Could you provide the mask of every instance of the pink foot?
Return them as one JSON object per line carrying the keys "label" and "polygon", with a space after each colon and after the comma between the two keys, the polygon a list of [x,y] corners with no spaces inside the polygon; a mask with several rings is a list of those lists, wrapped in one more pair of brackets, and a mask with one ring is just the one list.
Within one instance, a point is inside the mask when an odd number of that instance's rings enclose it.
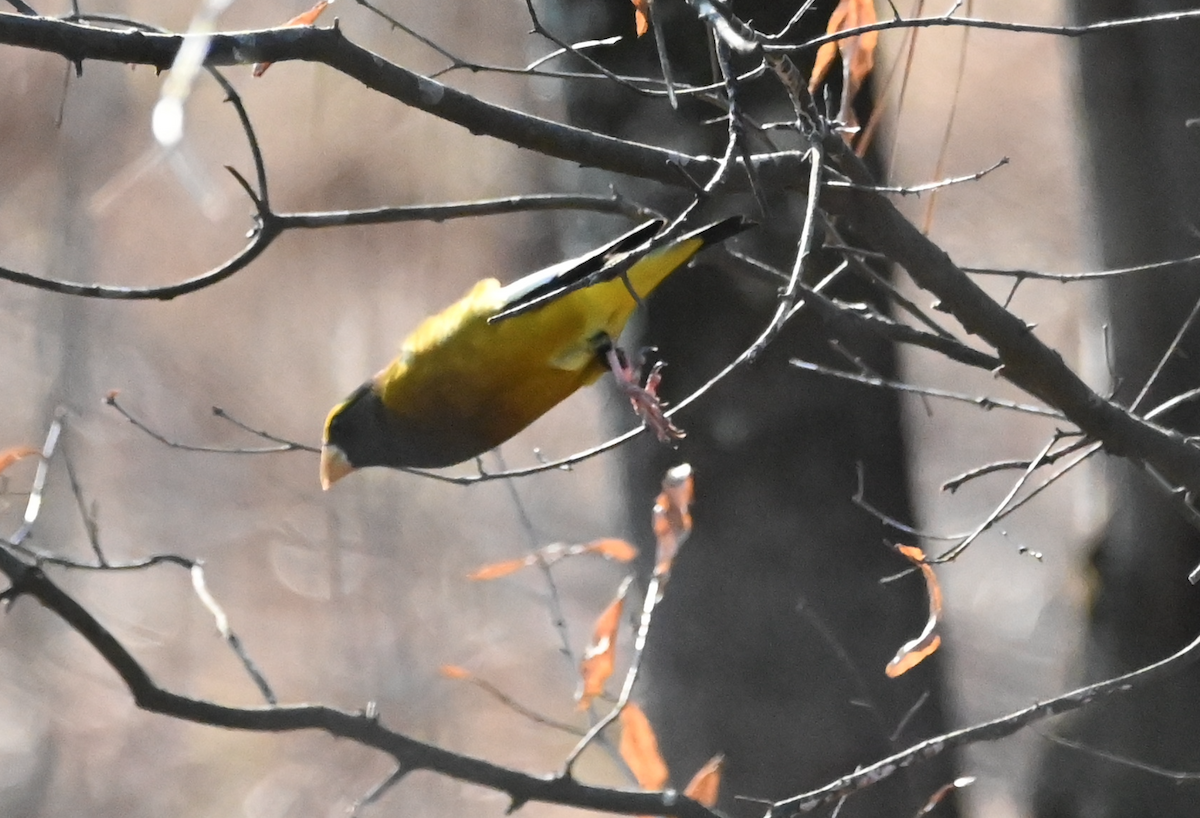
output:
{"label": "pink foot", "polygon": [[665,414],[663,406],[657,395],[657,389],[661,379],[662,362],[658,362],[651,368],[644,385],[640,385],[640,365],[631,364],[624,352],[611,346],[606,353],[606,358],[615,377],[618,386],[629,399],[635,411],[647,428],[652,430],[660,442],[667,443],[684,438],[685,433],[673,424]]}

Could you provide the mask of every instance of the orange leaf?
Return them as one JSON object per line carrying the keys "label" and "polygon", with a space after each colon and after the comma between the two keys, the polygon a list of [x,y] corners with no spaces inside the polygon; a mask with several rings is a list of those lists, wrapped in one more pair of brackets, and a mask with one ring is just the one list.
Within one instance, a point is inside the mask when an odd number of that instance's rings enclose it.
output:
{"label": "orange leaf", "polygon": [[623,709],[620,715],[622,731],[619,747],[620,754],[641,786],[647,790],[655,791],[663,789],[667,783],[669,776],[666,765],[659,752],[656,737],[644,712],[635,704],[630,702]]}
{"label": "orange leaf", "polygon": [[628,579],[622,583],[614,600],[597,619],[592,639],[585,652],[581,664],[581,685],[578,697],[578,707],[581,711],[589,707],[594,698],[602,694],[606,683],[614,671],[616,642],[625,596],[630,583]]}
{"label": "orange leaf", "polygon": [[638,551],[634,546],[622,539],[597,539],[584,546],[584,551],[590,553],[597,553],[607,558],[622,562],[629,562],[636,558]]}
{"label": "orange leaf", "polygon": [[649,5],[649,0],[632,0],[635,10],[635,23],[637,38],[643,36],[649,29],[649,16],[650,12]]}
{"label": "orange leaf", "polygon": [[468,579],[479,581],[495,579],[509,575],[531,564],[531,558],[520,558],[486,565],[468,574]]}
{"label": "orange leaf", "polygon": [[442,665],[439,670],[442,675],[450,679],[463,680],[472,678],[473,674],[463,667],[454,665]]}
{"label": "orange leaf", "polygon": [[28,456],[35,455],[39,453],[38,449],[26,446],[14,447],[0,451],[0,474],[11,465]]}
{"label": "orange leaf", "polygon": [[974,783],[976,779],[972,776],[964,776],[956,779],[950,783],[942,786],[932,795],[921,810],[916,813],[916,818],[927,815],[933,811],[944,799],[949,793],[955,790],[964,788]]}
{"label": "orange leaf", "polygon": [[[316,4],[308,10],[290,19],[282,27],[312,26],[333,0],[319,0]],[[271,66],[270,62],[255,64],[253,68],[253,77],[259,77]]]}
{"label": "orange leaf", "polygon": [[693,471],[689,464],[684,463],[669,470],[663,479],[662,491],[656,500],[652,517],[652,526],[657,540],[656,573],[665,574],[669,572],[671,564],[677,552],[692,531],[692,520],[689,509],[694,496]]}
{"label": "orange leaf", "polygon": [[705,806],[711,808],[715,807],[718,798],[724,759],[723,754],[718,754],[708,761],[693,777],[685,789],[684,794]]}
{"label": "orange leaf", "polygon": [[[878,41],[878,31],[870,31],[823,44],[818,51],[810,80],[809,91],[814,94],[826,76],[832,64],[835,53],[840,52],[843,66],[843,89],[838,118],[845,125],[852,127],[858,125],[853,110],[853,102],[862,84],[874,66],[874,54]],[[841,0],[830,16],[826,33],[832,35],[878,22],[873,0]]]}
{"label": "orange leaf", "polygon": [[924,577],[929,598],[929,616],[924,629],[918,637],[903,645],[884,670],[889,678],[895,678],[911,669],[937,650],[940,645],[940,637],[936,632],[942,609],[942,593],[932,567],[926,562],[924,552],[917,546],[897,545],[895,549],[919,567]]}

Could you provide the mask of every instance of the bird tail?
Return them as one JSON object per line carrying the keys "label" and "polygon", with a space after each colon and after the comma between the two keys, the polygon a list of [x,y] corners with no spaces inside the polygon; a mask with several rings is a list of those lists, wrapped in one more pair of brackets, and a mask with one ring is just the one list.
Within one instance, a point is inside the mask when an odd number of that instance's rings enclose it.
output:
{"label": "bird tail", "polygon": [[723,241],[756,225],[756,223],[742,216],[732,216],[693,230],[661,248],[650,252],[627,268],[628,279],[639,296],[647,295],[672,273],[706,247]]}
{"label": "bird tail", "polygon": [[496,323],[539,308],[576,290],[625,276],[639,296],[646,295],[656,287],[671,273],[687,262],[704,247],[721,241],[754,226],[755,222],[740,216],[733,216],[697,229],[661,247],[639,255],[637,248],[651,241],[664,223],[660,220],[649,221],[580,259],[574,259],[541,272],[539,282],[533,288],[509,293],[504,309],[488,319],[490,323]]}

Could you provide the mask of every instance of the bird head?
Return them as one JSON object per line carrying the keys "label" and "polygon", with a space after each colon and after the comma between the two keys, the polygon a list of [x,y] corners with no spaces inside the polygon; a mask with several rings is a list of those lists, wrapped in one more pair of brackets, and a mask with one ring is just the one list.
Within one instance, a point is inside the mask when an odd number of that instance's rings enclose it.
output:
{"label": "bird head", "polygon": [[321,452],[320,473],[322,487],[327,490],[336,482],[357,469],[376,466],[404,469],[442,468],[456,464],[479,454],[493,445],[468,423],[445,423],[446,417],[423,419],[389,408],[380,395],[379,377],[359,387],[344,401],[333,408],[327,418]]}
{"label": "bird head", "polygon": [[376,441],[382,437],[382,424],[379,418],[383,405],[369,382],[359,387],[344,401],[331,410],[326,421],[320,459],[320,479],[323,490],[327,490],[336,482],[358,468],[374,464],[373,452],[376,448]]}

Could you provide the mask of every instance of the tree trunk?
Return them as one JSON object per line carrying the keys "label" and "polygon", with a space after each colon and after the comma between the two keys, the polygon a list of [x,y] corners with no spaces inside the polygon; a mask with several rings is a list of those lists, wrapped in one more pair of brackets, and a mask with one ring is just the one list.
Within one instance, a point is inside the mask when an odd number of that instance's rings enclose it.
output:
{"label": "tree trunk", "polygon": [[[1196,227],[1200,221],[1200,132],[1185,123],[1200,111],[1200,24],[1193,21],[1127,28],[1080,39],[1078,55],[1094,202],[1104,267],[1118,267],[1196,254]],[[1185,580],[1190,569],[1200,558],[1197,535],[1146,473],[1129,463],[1114,461],[1109,465],[1114,509],[1110,523],[1093,552],[1095,584],[1082,673],[1089,681],[1122,673],[1168,655],[1192,638],[1200,626],[1200,593]],[[1087,710],[1058,729],[1092,747],[1168,768],[1200,769],[1200,710],[1195,703],[1200,670],[1194,667],[1178,677]],[[1052,747],[1045,757],[1036,798],[1038,814],[1047,818],[1196,815],[1196,794],[1172,781],[1069,748]],[[1132,404],[1200,297],[1200,283],[1193,268],[1109,279],[1107,293],[1111,314],[1111,353],[1118,398]],[[1200,331],[1193,327],[1138,406],[1143,412],[1198,383],[1194,373],[1200,350]],[[1197,4],[1155,0],[1075,0],[1078,23],[1151,14]],[[1194,434],[1200,427],[1194,408],[1175,411],[1167,421]]]}
{"label": "tree trunk", "polygon": [[[922,628],[928,605],[919,576],[881,586],[880,580],[907,565],[886,546],[882,523],[852,503],[860,463],[870,500],[888,513],[907,519],[910,511],[897,399],[888,392],[807,377],[787,365],[793,355],[845,367],[819,321],[806,314],[776,340],[757,363],[735,374],[678,419],[688,435],[675,452],[647,438],[625,450],[625,496],[647,544],[643,510],[667,467],[686,460],[696,468],[695,532],[678,560],[650,636],[642,694],[676,785],[681,788],[707,759],[721,752],[727,757],[720,808],[734,815],[760,815],[763,805],[733,797],[776,799],[802,792],[944,728],[942,691],[936,658],[896,681],[885,678],[884,667],[895,651]],[[771,319],[779,284],[704,263],[667,281],[649,303],[646,339],[668,363],[662,388],[669,402],[686,396],[744,350]],[[661,100],[646,100],[611,83],[567,84],[571,122],[628,138],[680,145],[720,155],[726,133],[722,123],[700,130],[694,123],[720,114],[684,100],[679,117]],[[914,815],[931,792],[953,777],[948,759],[939,759],[898,775],[847,801],[842,817]],[[704,33],[685,4],[658,3],[675,73],[698,82],[712,81]],[[775,199],[765,217],[748,198],[744,211],[764,224],[741,241],[757,255],[787,267],[802,220],[803,201]],[[604,53],[606,64],[622,73],[659,74],[650,36]],[[741,92],[759,121],[786,119],[789,109],[780,89],[760,83]],[[842,337],[840,343],[886,377],[896,369],[892,348],[872,337]],[[735,11],[768,32],[783,26],[794,4],[738,3]],[[634,13],[626,0],[606,4],[612,31],[630,35]],[[617,189],[663,205],[662,193],[621,181]],[[853,281],[841,293],[862,301],[873,294]],[[574,35],[599,37],[594,17]],[[566,12],[557,33],[571,37]],[[618,408],[627,424],[628,405]]]}

